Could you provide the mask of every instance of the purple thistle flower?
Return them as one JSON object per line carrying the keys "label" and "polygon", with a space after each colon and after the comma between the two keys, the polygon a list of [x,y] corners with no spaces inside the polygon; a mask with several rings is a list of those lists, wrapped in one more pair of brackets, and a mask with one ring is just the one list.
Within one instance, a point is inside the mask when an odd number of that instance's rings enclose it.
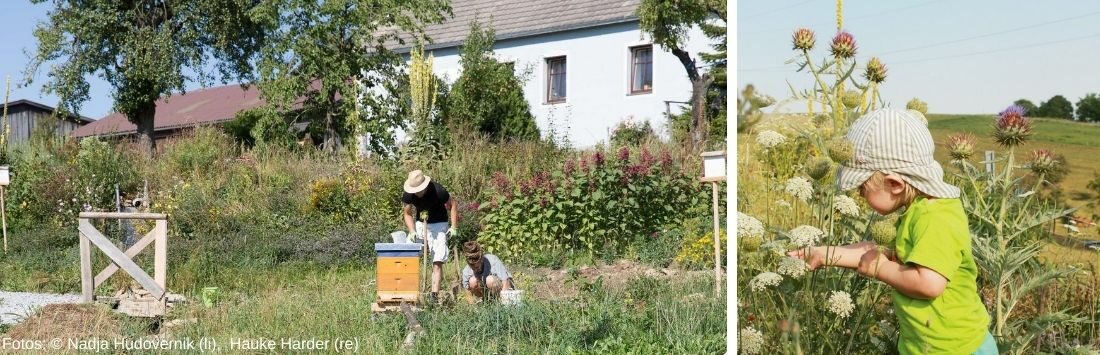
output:
{"label": "purple thistle flower", "polygon": [[1019,105],[1011,105],[997,115],[1003,118],[1007,116],[1013,115],[1018,116],[1025,116],[1027,113],[1027,109]]}
{"label": "purple thistle flower", "polygon": [[1032,122],[1024,116],[1027,110],[1017,105],[1012,105],[1000,113],[998,118],[995,123],[995,130],[994,135],[997,142],[1003,146],[1010,147],[1016,146],[1025,142],[1032,133]]}

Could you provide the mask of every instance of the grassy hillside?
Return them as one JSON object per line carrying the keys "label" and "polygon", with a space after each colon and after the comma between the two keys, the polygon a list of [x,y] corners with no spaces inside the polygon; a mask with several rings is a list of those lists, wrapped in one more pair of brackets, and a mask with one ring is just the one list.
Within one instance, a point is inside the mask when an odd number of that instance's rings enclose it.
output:
{"label": "grassy hillside", "polygon": [[[1017,150],[1017,161],[1025,161],[1029,159],[1032,150],[1042,148],[1049,149],[1056,153],[1065,155],[1071,171],[1061,184],[1065,190],[1070,206],[1081,208],[1081,214],[1090,215],[1100,213],[1085,206],[1090,201],[1096,198],[1086,187],[1089,181],[1100,172],[1100,126],[1091,124],[1055,119],[1037,119],[1032,139]],[[988,150],[999,150],[991,135],[994,115],[964,115],[934,114],[929,117],[929,127],[937,143],[941,144],[946,141],[948,136],[955,133],[969,132],[977,137],[977,152]],[[937,159],[943,162],[948,160],[946,149],[937,149]]]}

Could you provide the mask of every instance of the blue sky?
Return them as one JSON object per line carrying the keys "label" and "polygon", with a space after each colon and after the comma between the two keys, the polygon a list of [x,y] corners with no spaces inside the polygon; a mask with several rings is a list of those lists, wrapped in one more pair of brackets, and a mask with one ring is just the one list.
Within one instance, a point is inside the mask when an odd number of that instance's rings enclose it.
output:
{"label": "blue sky", "polygon": [[[1096,67],[1100,53],[1100,1],[1002,1],[984,0],[963,2],[940,0],[892,1],[844,1],[844,28],[853,34],[859,47],[857,58],[862,66],[870,56],[879,56],[889,69],[888,78],[879,90],[886,102],[894,107],[903,107],[910,98],[917,97],[927,102],[932,113],[996,113],[1020,97],[1028,99],[1037,104],[1059,93],[1075,103],[1088,92],[1100,92],[1100,68]],[[826,0],[779,0],[775,1],[740,1],[737,5],[737,90],[750,83],[759,90],[780,100],[790,97],[788,81],[797,89],[809,88],[810,74],[794,72],[794,64],[784,66],[783,62],[795,56],[791,43],[791,35],[796,27],[808,27],[817,33],[816,59],[828,54],[828,44],[836,33],[835,2]],[[805,103],[784,106],[785,111],[805,111]]]}

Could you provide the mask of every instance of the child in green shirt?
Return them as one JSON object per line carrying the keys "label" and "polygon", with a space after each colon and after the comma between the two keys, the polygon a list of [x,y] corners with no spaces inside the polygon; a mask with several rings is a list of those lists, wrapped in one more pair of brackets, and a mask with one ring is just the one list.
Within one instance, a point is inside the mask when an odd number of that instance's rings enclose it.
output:
{"label": "child in green shirt", "polygon": [[905,208],[897,224],[897,235],[892,246],[878,246],[871,242],[839,246],[821,246],[789,252],[789,256],[804,258],[813,270],[826,265],[855,269],[862,275],[879,280],[893,287],[893,303],[899,324],[898,351],[903,354],[997,354],[997,345],[988,330],[989,316],[977,292],[976,279],[978,272],[972,253],[968,221],[959,199],[959,189],[942,181],[943,170],[933,158],[934,143],[922,117],[917,112],[882,109],[867,114],[854,122],[845,138],[854,145],[854,158],[843,163],[837,174],[838,188],[843,191],[858,188],[861,195],[876,212],[886,215]]}

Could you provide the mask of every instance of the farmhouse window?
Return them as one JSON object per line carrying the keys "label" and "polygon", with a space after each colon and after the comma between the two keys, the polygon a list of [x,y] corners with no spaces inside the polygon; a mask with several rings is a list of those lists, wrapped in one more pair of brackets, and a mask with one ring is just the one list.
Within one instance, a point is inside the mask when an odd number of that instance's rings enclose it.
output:
{"label": "farmhouse window", "polygon": [[549,103],[558,103],[566,101],[566,57],[562,56],[561,57],[547,58],[546,62],[547,66],[547,96],[546,101]]}
{"label": "farmhouse window", "polygon": [[630,94],[642,94],[652,92],[653,79],[652,74],[652,45],[645,45],[631,48],[631,61]]}

